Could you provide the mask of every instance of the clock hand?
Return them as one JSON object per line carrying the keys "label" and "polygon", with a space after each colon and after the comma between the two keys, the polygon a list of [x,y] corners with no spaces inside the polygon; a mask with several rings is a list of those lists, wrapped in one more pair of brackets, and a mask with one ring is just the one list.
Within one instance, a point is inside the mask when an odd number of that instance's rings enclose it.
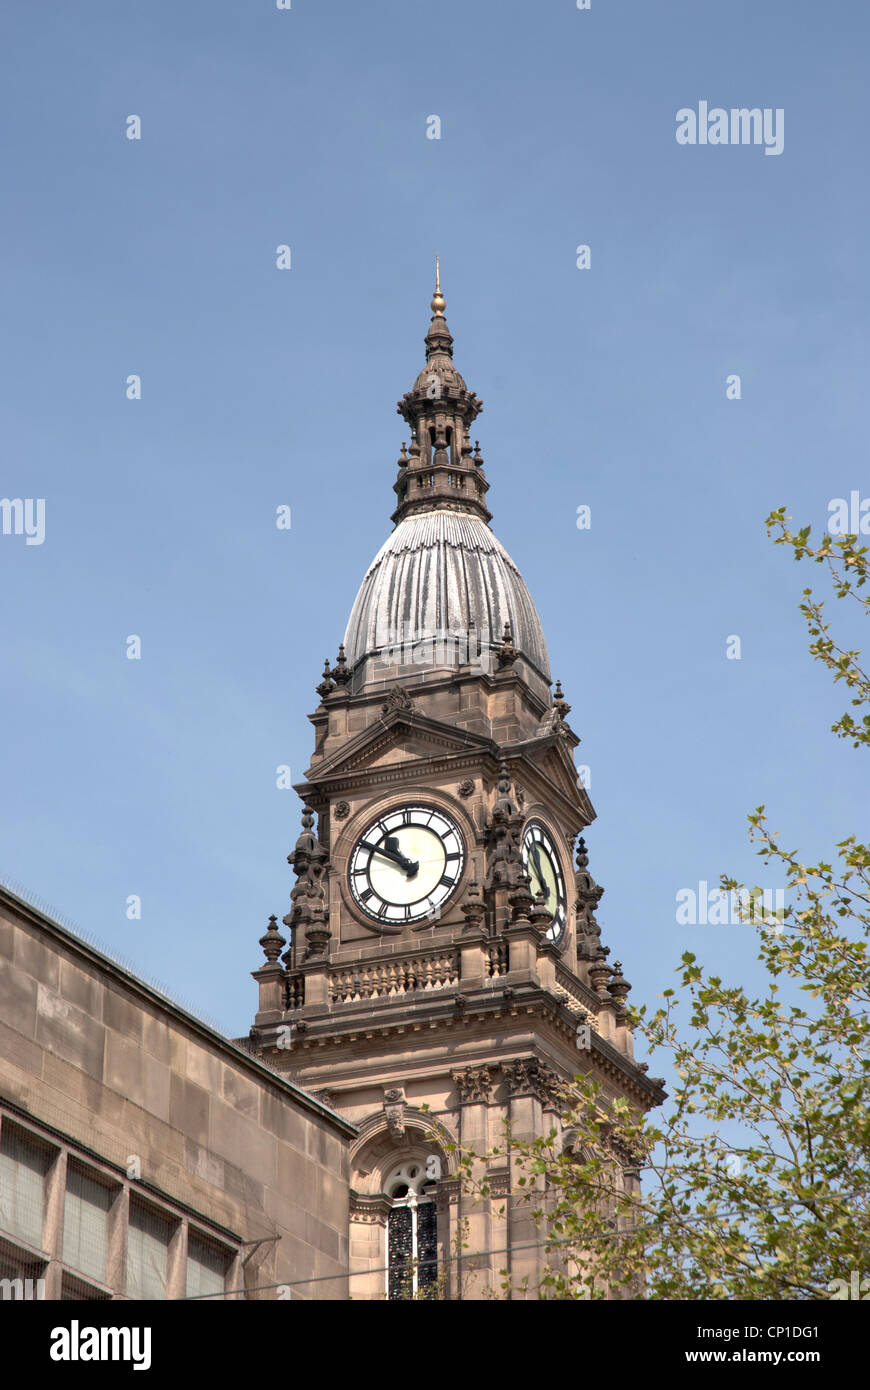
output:
{"label": "clock hand", "polygon": [[395,848],[397,842],[394,837],[386,837],[383,846],[373,844],[367,841],[360,841],[360,845],[371,852],[376,853],[396,864],[404,870],[409,878],[416,874],[419,868],[419,863],[408,859]]}
{"label": "clock hand", "polygon": [[550,888],[546,883],[541,865],[539,852],[537,846],[533,842],[530,846],[530,855],[534,862],[540,885],[540,891],[543,893],[545,901],[550,897]]}
{"label": "clock hand", "polygon": [[410,860],[402,854],[399,848],[399,843],[396,837],[392,836],[386,836],[383,842],[385,849],[390,855],[395,857],[397,862],[404,868],[409,878],[414,876],[417,872],[419,868],[419,862]]}

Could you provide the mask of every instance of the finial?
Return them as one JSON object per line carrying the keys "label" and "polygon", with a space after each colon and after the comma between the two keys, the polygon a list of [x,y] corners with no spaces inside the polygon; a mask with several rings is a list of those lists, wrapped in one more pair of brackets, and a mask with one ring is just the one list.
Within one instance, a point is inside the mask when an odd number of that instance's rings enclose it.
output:
{"label": "finial", "polygon": [[446,302],[441,292],[440,281],[440,261],[436,252],[436,281],[435,292],[432,299],[431,306],[433,317],[439,317],[444,318],[444,310],[446,306]]}
{"label": "finial", "polygon": [[338,685],[344,686],[350,682],[352,675],[352,671],[346,659],[344,644],[340,644],[338,651],[338,657],[336,665],[329,673],[330,678]]}
{"label": "finial", "polygon": [[276,915],[270,915],[268,922],[268,927],[264,936],[259,939],[259,943],[263,950],[269,964],[273,965],[277,962],[282,947],[287,944],[285,938],[278,932]]}
{"label": "finial", "polygon": [[331,693],[334,688],[334,684],[331,678],[330,669],[330,663],[327,657],[324,662],[324,667],[322,679],[320,683],[316,688],[317,693],[324,699]]}

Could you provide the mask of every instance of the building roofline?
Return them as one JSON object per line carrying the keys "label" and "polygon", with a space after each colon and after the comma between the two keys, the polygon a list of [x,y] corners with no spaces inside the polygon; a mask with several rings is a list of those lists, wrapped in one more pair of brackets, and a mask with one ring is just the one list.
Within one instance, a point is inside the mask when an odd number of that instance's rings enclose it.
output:
{"label": "building roofline", "polygon": [[243,1068],[268,1081],[280,1092],[291,1095],[300,1106],[326,1120],[348,1137],[353,1138],[359,1133],[358,1127],[230,1039],[145,981],[104,951],[94,946],[70,927],[64,925],[0,881],[0,903],[8,906],[46,934],[59,939],[67,949],[120,981],[131,992],[176,1019]]}

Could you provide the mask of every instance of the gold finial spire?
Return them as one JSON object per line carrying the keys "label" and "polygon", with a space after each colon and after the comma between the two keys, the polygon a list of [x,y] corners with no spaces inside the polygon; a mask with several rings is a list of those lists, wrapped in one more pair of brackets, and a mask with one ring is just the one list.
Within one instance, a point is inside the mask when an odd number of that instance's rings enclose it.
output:
{"label": "gold finial spire", "polygon": [[433,317],[444,317],[444,311],[446,304],[444,297],[441,292],[440,281],[440,260],[436,252],[436,281],[435,292],[431,302],[431,306]]}

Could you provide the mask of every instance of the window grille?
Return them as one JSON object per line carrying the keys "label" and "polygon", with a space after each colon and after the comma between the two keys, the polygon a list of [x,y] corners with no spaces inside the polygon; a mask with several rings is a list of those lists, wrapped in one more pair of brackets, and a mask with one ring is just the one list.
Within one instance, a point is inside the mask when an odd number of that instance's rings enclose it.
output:
{"label": "window grille", "polygon": [[43,1261],[34,1259],[3,1240],[0,1244],[0,1301],[21,1300],[31,1301],[44,1298],[44,1279],[47,1266]]}
{"label": "window grille", "polygon": [[410,1160],[394,1169],[386,1183],[386,1192],[393,1202],[387,1225],[387,1296],[389,1300],[402,1300],[419,1296],[436,1284],[438,1277],[437,1236],[437,1208],[432,1196],[434,1181],[428,1176],[425,1161]]}
{"label": "window grille", "polygon": [[188,1297],[223,1294],[226,1288],[226,1278],[231,1256],[225,1249],[191,1231],[188,1238],[188,1251],[186,1291]]}
{"label": "window grille", "polygon": [[131,1201],[128,1236],[126,1292],[131,1299],[155,1301],[167,1299],[168,1253],[172,1230],[171,1223],[150,1207]]}
{"label": "window grille", "polygon": [[61,1295],[61,1301],[111,1301],[111,1293],[93,1287],[69,1274],[64,1273],[62,1278]]}
{"label": "window grille", "polygon": [[82,1169],[70,1164],[68,1168],[64,1210],[63,1241],[63,1263],[88,1277],[106,1283],[108,1232],[108,1214],[114,1194],[106,1185],[97,1181]]}
{"label": "window grille", "polygon": [[43,1243],[43,1220],[45,1200],[46,1176],[52,1160],[51,1151],[30,1141],[22,1132],[4,1122],[0,1139],[0,1229],[17,1236],[41,1250]]}

